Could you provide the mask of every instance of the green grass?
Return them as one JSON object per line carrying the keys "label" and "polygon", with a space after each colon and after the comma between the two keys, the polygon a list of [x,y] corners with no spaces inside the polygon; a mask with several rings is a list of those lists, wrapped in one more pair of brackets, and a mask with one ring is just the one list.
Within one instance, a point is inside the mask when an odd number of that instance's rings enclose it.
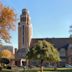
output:
{"label": "green grass", "polygon": [[[55,68],[57,69],[53,68],[44,68],[44,72],[72,72],[72,68]],[[13,70],[3,69],[2,72],[39,72],[40,72],[40,68],[33,68],[28,70],[27,68],[25,71],[23,70],[25,69],[18,69],[20,68],[14,70],[12,69]]]}

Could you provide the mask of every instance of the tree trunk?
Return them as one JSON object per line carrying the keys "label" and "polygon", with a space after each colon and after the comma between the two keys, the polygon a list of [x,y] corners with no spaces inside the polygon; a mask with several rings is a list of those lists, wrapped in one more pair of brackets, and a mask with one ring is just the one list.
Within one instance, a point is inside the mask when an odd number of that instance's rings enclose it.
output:
{"label": "tree trunk", "polygon": [[57,67],[57,63],[55,61],[55,68],[54,68],[56,71]]}
{"label": "tree trunk", "polygon": [[29,72],[30,68],[30,59],[27,59],[26,62],[27,69]]}
{"label": "tree trunk", "polygon": [[41,59],[41,62],[40,71],[43,72],[43,59]]}
{"label": "tree trunk", "polygon": [[26,68],[28,69],[29,60],[27,58],[26,61]]}

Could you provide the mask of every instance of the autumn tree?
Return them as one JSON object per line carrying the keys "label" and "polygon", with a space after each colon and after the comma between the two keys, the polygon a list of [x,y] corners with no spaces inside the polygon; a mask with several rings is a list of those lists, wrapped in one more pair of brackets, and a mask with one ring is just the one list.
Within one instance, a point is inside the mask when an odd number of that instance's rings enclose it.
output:
{"label": "autumn tree", "polygon": [[16,16],[13,9],[10,8],[5,6],[1,3],[0,4],[0,39],[2,39],[6,42],[10,42],[10,38],[11,38],[10,34],[10,30],[14,30],[15,28],[15,23],[14,23],[16,20]]}
{"label": "autumn tree", "polygon": [[10,60],[14,58],[14,57],[11,51],[10,51],[6,49],[5,49],[1,51],[0,54],[0,58],[6,58]]}
{"label": "autumn tree", "polygon": [[10,62],[10,61],[14,59],[14,54],[13,56],[12,52],[7,49],[3,49],[5,50],[0,51],[0,62],[1,66],[4,66],[4,64],[9,64]]}
{"label": "autumn tree", "polygon": [[59,52],[57,50],[51,43],[44,40],[43,41],[39,41],[31,48],[30,49],[28,53],[27,54],[26,58],[30,60],[40,60],[41,68],[41,72],[43,72],[43,63],[44,61],[53,62],[57,62],[61,61],[59,56]]}

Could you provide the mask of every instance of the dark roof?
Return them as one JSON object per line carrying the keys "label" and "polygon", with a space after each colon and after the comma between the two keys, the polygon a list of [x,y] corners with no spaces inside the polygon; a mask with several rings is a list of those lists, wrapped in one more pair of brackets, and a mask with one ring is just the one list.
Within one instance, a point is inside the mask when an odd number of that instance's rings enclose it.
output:
{"label": "dark roof", "polygon": [[31,42],[31,47],[39,40],[44,40],[48,41],[53,44],[55,44],[53,45],[57,48],[68,47],[69,44],[72,44],[72,38],[33,38]]}
{"label": "dark roof", "polygon": [[18,59],[25,58],[26,54],[27,54],[28,50],[27,48],[20,48],[22,49],[18,49],[18,50],[15,55],[16,55],[16,59]]}

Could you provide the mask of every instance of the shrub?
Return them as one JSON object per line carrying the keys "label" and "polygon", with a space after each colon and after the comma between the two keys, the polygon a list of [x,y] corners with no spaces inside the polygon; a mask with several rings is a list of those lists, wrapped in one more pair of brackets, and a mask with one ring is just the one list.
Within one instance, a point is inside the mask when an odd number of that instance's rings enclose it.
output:
{"label": "shrub", "polygon": [[7,69],[11,69],[11,66],[7,66]]}

